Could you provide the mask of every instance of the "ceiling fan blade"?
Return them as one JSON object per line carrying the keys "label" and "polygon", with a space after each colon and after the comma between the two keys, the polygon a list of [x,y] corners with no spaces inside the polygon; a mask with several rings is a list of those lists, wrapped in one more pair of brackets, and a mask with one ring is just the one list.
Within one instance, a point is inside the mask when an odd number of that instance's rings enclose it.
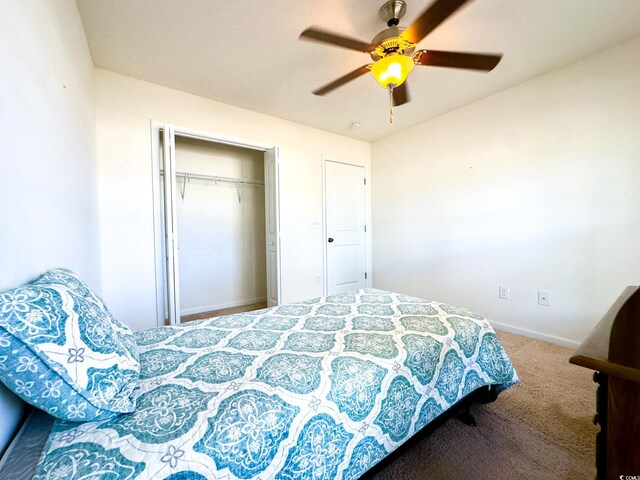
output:
{"label": "ceiling fan blade", "polygon": [[393,103],[395,107],[400,106],[410,101],[408,90],[407,81],[406,81],[399,86],[393,89]]}
{"label": "ceiling fan blade", "polygon": [[491,71],[500,61],[503,55],[499,54],[486,54],[472,53],[454,52],[430,50],[419,50],[414,55],[414,61],[416,65],[445,67],[477,70],[486,71]]}
{"label": "ceiling fan blade", "polygon": [[370,65],[363,65],[357,69],[345,75],[322,87],[312,92],[314,93],[312,94],[321,96],[325,94],[366,73],[370,72]]}
{"label": "ceiling fan blade", "polygon": [[402,33],[402,37],[415,44],[420,41],[469,0],[437,0],[429,7]]}
{"label": "ceiling fan blade", "polygon": [[353,50],[364,52],[371,52],[376,47],[369,43],[350,37],[312,27],[302,31],[299,37],[301,39],[310,40],[333,45]]}

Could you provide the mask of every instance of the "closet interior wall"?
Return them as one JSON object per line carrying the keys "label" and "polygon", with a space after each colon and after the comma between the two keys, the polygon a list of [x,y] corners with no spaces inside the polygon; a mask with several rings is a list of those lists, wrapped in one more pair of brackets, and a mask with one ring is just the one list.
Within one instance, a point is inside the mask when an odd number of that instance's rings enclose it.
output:
{"label": "closet interior wall", "polygon": [[[263,186],[238,184],[199,179],[178,177],[176,181],[179,258],[180,316],[189,315],[266,301],[267,293],[265,241],[265,191]],[[264,152],[184,137],[175,136],[176,172],[251,180],[264,183]]]}

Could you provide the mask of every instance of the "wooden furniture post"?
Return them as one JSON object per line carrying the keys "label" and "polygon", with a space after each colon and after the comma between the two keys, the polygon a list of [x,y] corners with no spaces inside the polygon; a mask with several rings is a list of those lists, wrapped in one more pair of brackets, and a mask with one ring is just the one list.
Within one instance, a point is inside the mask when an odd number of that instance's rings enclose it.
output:
{"label": "wooden furniture post", "polygon": [[627,287],[588,337],[580,346],[570,359],[571,363],[595,370],[594,379],[599,385],[596,400],[596,415],[593,422],[602,426],[596,437],[596,452],[597,480],[606,480],[630,477],[640,477],[640,287]]}

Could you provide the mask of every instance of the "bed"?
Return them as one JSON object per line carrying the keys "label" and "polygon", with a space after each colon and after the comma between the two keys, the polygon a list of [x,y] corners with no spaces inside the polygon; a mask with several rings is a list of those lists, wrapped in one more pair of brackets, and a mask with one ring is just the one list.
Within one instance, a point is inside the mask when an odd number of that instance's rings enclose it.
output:
{"label": "bed", "polygon": [[79,423],[56,419],[41,455],[34,478],[38,480],[68,478],[163,478],[173,480],[226,479],[357,479],[452,406],[486,385],[498,393],[518,382],[517,374],[491,326],[482,316],[462,308],[381,290],[366,289],[258,311],[136,332],[140,361],[140,378],[134,393],[137,403],[136,411],[105,420]]}

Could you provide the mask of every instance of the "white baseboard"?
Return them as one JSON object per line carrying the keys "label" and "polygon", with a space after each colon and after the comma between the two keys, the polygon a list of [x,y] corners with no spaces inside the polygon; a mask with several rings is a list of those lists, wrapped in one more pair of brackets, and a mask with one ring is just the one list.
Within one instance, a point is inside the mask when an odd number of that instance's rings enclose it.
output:
{"label": "white baseboard", "polygon": [[233,302],[226,303],[186,309],[181,309],[180,315],[183,316],[224,309],[230,308],[262,302],[266,302],[268,298],[264,297],[245,299]]}
{"label": "white baseboard", "polygon": [[503,323],[489,320],[490,323],[493,328],[507,332],[516,334],[540,340],[559,345],[570,348],[577,348],[580,344],[580,342],[575,341],[552,335],[545,334],[532,330]]}

